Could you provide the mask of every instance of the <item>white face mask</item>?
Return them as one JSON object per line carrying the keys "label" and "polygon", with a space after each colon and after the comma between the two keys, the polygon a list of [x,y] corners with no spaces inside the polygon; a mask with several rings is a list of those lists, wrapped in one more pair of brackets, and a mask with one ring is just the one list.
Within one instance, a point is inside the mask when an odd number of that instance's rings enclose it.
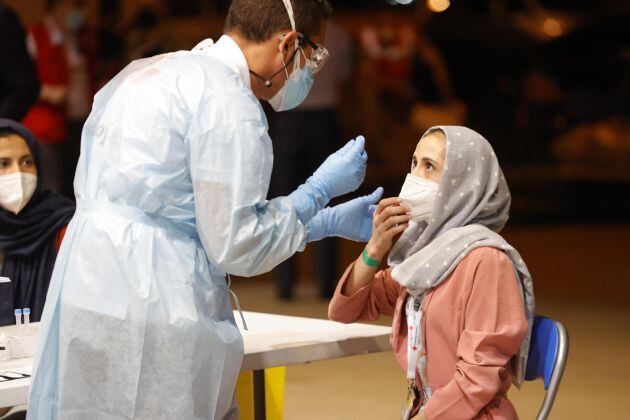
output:
{"label": "white face mask", "polygon": [[402,200],[402,203],[411,209],[412,220],[417,221],[423,221],[428,222],[433,208],[434,201],[438,191],[439,184],[421,177],[408,173],[399,195]]}
{"label": "white face mask", "polygon": [[0,207],[15,214],[17,214],[24,208],[31,198],[35,191],[37,184],[37,176],[32,174],[21,172],[17,172],[0,176]]}

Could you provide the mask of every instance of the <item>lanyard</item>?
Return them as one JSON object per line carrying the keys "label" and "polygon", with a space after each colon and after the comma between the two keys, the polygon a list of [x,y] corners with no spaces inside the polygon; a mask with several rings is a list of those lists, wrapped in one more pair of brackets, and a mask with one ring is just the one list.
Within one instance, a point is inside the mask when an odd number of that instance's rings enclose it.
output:
{"label": "lanyard", "polygon": [[426,372],[426,358],[424,351],[422,324],[424,313],[421,308],[421,304],[424,294],[418,297],[409,296],[406,305],[406,314],[408,330],[407,351],[407,378],[413,386],[415,385],[416,371],[418,371],[422,385],[421,391],[425,402],[431,395],[431,391],[429,387]]}
{"label": "lanyard", "polygon": [[415,381],[416,375],[416,370],[420,356],[422,343],[422,335],[421,326],[423,313],[420,309],[420,303],[419,299],[410,295],[406,304],[406,314],[408,330],[407,351],[407,379],[411,381]]}

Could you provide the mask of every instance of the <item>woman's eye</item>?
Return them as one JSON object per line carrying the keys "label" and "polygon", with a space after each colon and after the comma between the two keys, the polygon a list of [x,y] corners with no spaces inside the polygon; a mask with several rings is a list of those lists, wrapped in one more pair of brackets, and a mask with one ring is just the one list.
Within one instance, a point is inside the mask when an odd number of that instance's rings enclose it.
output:
{"label": "woman's eye", "polygon": [[412,161],[412,165],[411,166],[413,170],[417,165],[417,163],[416,159],[413,159]]}
{"label": "woman's eye", "polygon": [[431,163],[427,162],[425,164],[425,168],[428,172],[432,172],[434,169],[433,165]]}
{"label": "woman's eye", "polygon": [[9,161],[5,160],[0,160],[0,168],[2,168],[4,169],[9,167],[10,166]]}
{"label": "woman's eye", "polygon": [[20,160],[20,166],[24,168],[30,168],[34,166],[34,162],[32,157],[25,157]]}

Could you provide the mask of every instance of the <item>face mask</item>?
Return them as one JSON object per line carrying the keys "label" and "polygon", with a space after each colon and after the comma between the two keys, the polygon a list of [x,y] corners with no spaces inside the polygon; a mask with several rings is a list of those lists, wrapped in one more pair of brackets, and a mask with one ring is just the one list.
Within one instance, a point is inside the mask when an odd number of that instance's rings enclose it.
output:
{"label": "face mask", "polygon": [[10,212],[17,214],[26,206],[35,191],[37,183],[37,176],[32,174],[19,172],[9,174],[0,176],[0,206]]}
{"label": "face mask", "polygon": [[[295,53],[293,70],[290,75],[287,72],[285,63],[285,73],[287,73],[287,80],[282,88],[268,101],[274,110],[278,112],[295,108],[302,103],[307,96],[313,84],[314,78],[313,71],[307,59],[304,68],[300,68],[299,63],[299,52]],[[290,0],[283,0],[291,25],[292,30],[296,32],[296,27],[292,5]],[[299,47],[297,39],[295,45],[296,51],[299,50],[304,55],[303,51]]]}
{"label": "face mask", "polygon": [[412,220],[417,221],[423,221],[428,222],[432,211],[439,184],[435,182],[414,175],[410,173],[407,175],[399,196],[402,200],[402,203],[411,209]]}
{"label": "face mask", "polygon": [[[278,112],[292,109],[300,105],[307,96],[314,82],[314,77],[312,68],[307,62],[303,68],[299,68],[299,56],[294,57],[294,69],[290,75],[287,74],[287,79],[284,86],[268,101],[274,110]],[[299,51],[303,54],[302,50]]]}
{"label": "face mask", "polygon": [[71,9],[68,13],[66,17],[66,26],[69,31],[74,32],[78,30],[83,26],[85,19],[85,12],[81,9]]}

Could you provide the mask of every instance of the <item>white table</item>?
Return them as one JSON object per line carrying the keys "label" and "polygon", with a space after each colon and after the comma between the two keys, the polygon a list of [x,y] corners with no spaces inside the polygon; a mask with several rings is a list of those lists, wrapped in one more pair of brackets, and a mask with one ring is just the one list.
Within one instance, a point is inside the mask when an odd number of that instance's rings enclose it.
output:
{"label": "white table", "polygon": [[[253,371],[254,381],[254,407],[256,420],[265,418],[265,402],[264,369],[273,367],[299,364],[363,354],[387,351],[391,350],[389,339],[391,328],[387,327],[363,324],[342,324],[326,320],[249,312],[243,312],[249,331],[243,331],[240,315],[235,311],[235,318],[244,338],[244,357],[241,371]],[[26,404],[30,382],[30,377],[0,383],[0,407]],[[0,363],[0,371],[11,370],[33,364],[32,358],[22,358]]]}

